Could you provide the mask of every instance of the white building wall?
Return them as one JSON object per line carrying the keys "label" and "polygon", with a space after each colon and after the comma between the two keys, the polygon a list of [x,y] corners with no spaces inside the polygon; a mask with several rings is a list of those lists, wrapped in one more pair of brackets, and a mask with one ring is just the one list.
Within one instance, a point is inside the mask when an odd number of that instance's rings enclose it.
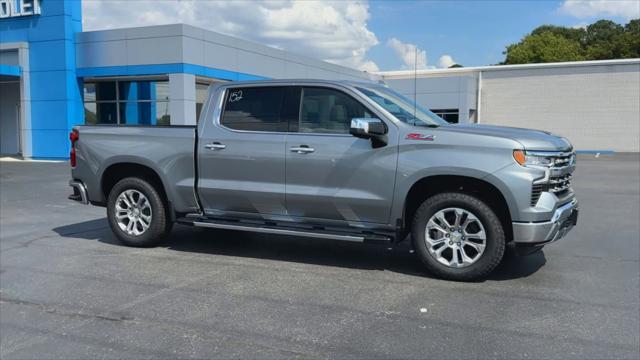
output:
{"label": "white building wall", "polygon": [[183,63],[271,78],[309,78],[343,80],[364,80],[379,79],[377,75],[287,52],[263,45],[183,24],[177,24],[97,31],[79,33],[76,38],[76,56],[78,68],[146,65],[179,64]]}
{"label": "white building wall", "polygon": [[172,125],[195,125],[196,121],[196,82],[195,75],[180,73],[178,74],[169,74],[169,108]]}
{"label": "white building wall", "polygon": [[[546,130],[570,139],[577,150],[640,152],[640,59],[622,59],[563,63],[529,64],[447,69],[419,70],[417,76],[417,97],[420,104],[431,109],[459,108],[462,123],[465,106],[475,114],[479,123]],[[392,71],[379,73],[387,84],[406,95],[412,97],[414,72],[410,71]]]}
{"label": "white building wall", "polygon": [[[238,73],[276,79],[303,78],[368,81],[379,78],[379,76],[283,51],[277,49],[183,24],[176,24],[78,33],[76,40],[76,56],[77,66],[80,70],[88,68],[105,68],[116,73],[124,68],[131,69],[124,75],[111,73],[106,76],[131,76],[153,74],[157,65],[182,66],[200,66],[213,71],[211,76],[198,73],[200,77],[205,76],[227,80],[231,73]],[[191,125],[196,123],[195,74],[179,73],[172,71],[169,75],[171,125]],[[142,70],[142,74],[135,73]]]}
{"label": "white building wall", "polygon": [[415,79],[408,71],[407,74],[400,76],[383,76],[385,83],[398,92],[411,99],[415,97],[418,104],[427,109],[459,109],[459,123],[468,123],[473,121],[469,117],[470,110],[476,110],[476,87],[477,81],[476,74],[464,74],[460,75],[452,74],[441,74],[427,75],[421,74]]}
{"label": "white building wall", "polygon": [[549,131],[568,138],[577,150],[611,150],[621,152],[640,152],[640,62],[626,64],[549,67],[502,70],[483,71],[482,76],[481,113],[480,123],[539,129]]}

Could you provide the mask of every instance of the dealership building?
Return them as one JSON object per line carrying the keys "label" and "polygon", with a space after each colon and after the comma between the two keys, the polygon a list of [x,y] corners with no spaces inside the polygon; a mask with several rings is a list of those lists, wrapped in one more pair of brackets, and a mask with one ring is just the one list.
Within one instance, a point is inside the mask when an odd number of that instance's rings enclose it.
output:
{"label": "dealership building", "polygon": [[333,64],[183,24],[83,32],[81,1],[0,0],[0,153],[31,158],[67,158],[69,151],[68,133],[75,124],[120,124],[175,125],[196,124],[209,84],[226,81],[291,78],[304,78],[385,82],[451,122],[493,124],[543,129],[569,137],[578,150],[638,152],[640,127],[640,59],[554,64],[542,64],[432,70],[386,72],[373,74]]}
{"label": "dealership building", "polygon": [[412,99],[415,95],[417,102],[437,113],[450,122],[489,124],[546,130],[569,138],[577,150],[588,152],[640,152],[640,59],[493,66],[413,71],[393,71],[382,73],[385,83]]}

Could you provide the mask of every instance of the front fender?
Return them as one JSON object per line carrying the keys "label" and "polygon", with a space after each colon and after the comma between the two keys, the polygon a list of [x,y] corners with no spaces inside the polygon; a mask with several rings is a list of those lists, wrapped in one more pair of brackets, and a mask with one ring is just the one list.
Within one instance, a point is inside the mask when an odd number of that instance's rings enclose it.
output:
{"label": "front fender", "polygon": [[408,194],[413,185],[425,178],[437,176],[458,176],[470,178],[486,182],[496,188],[503,196],[508,206],[510,215],[515,218],[517,214],[516,198],[504,180],[492,175],[513,163],[512,150],[497,148],[480,148],[473,146],[464,147],[433,144],[429,146],[419,146],[414,145],[406,146],[399,156],[398,169],[396,177],[396,190],[394,194],[394,202],[391,213],[391,222],[402,218]]}

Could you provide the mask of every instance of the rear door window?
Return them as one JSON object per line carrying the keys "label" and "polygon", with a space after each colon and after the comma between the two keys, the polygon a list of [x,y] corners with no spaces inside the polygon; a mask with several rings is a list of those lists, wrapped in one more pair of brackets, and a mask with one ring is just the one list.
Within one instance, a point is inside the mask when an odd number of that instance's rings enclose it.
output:
{"label": "rear door window", "polygon": [[243,88],[232,88],[228,90],[226,95],[224,109],[221,119],[221,124],[226,127],[237,130],[277,132],[286,132],[288,129],[288,120],[285,116],[281,116],[287,92],[290,87],[245,87]]}

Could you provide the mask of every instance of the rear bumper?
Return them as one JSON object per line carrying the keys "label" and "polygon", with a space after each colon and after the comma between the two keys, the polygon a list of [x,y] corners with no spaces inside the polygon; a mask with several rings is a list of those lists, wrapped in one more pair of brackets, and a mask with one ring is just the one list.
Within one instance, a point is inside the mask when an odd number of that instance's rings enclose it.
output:
{"label": "rear bumper", "polygon": [[69,183],[69,187],[70,185],[73,189],[73,194],[69,195],[68,199],[80,202],[83,204],[88,204],[89,202],[86,187],[81,181],[75,180],[70,180]]}
{"label": "rear bumper", "polygon": [[578,202],[574,198],[572,201],[557,208],[554,213],[550,221],[542,222],[531,222],[527,223],[519,222],[513,222],[513,235],[514,243],[525,245],[543,245],[560,239],[566,235],[577,223],[578,211]]}

